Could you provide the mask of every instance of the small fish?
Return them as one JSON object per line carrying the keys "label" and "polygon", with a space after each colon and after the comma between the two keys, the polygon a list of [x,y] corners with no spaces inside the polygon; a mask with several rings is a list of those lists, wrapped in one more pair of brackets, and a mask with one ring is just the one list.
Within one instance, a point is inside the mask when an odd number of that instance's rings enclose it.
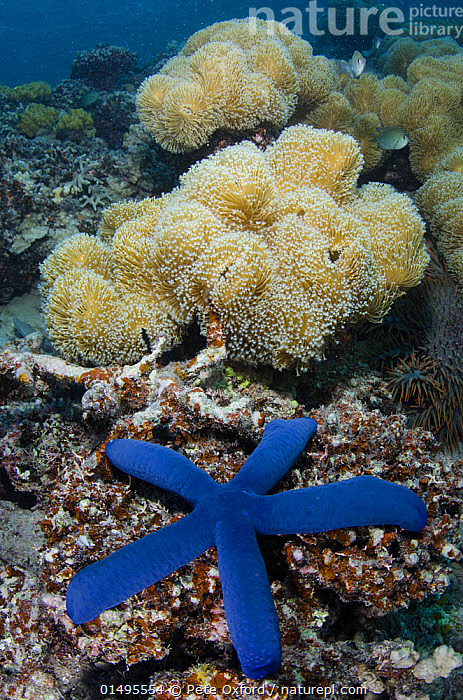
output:
{"label": "small fish", "polygon": [[380,148],[384,150],[399,150],[405,147],[409,142],[409,138],[402,128],[398,127],[387,127],[376,131],[375,139]]}
{"label": "small fish", "polygon": [[382,40],[378,35],[375,35],[374,39],[373,37],[372,45],[370,49],[364,52],[364,58],[368,58],[374,54],[379,48],[381,44]]}
{"label": "small fish", "polygon": [[343,60],[334,59],[336,64],[336,68],[339,74],[344,74],[350,77],[359,77],[362,73],[364,69],[366,64],[366,60],[362,54],[358,51],[355,51],[351,59],[347,62]]}
{"label": "small fish", "polygon": [[13,323],[16,337],[24,338],[37,330],[26,322],[21,320],[17,317],[13,317]]}
{"label": "small fish", "polygon": [[79,107],[86,108],[90,106],[95,103],[98,99],[100,95],[99,91],[93,90],[89,90],[79,99],[77,103]]}

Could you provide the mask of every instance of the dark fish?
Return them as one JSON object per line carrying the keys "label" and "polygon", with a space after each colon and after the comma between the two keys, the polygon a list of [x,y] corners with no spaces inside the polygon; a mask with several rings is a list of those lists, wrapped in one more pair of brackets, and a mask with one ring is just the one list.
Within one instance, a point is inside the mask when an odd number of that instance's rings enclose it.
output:
{"label": "dark fish", "polygon": [[16,317],[12,318],[15,330],[16,337],[24,338],[32,333],[36,332],[37,329],[34,328],[29,324]]}

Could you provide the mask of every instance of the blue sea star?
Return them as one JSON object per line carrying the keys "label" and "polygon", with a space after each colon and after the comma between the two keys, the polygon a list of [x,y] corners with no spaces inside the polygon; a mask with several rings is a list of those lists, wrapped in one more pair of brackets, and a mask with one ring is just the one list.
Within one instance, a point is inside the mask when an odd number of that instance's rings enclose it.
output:
{"label": "blue sea star", "polygon": [[373,477],[361,476],[333,483],[266,495],[295,462],[316,430],[316,422],[308,417],[289,420],[276,419],[267,424],[260,443],[234,478],[226,484],[219,484],[190,460],[169,448],[136,440],[113,440],[106,445],[106,453],[111,462],[122,471],[180,495],[194,506],[193,511],[179,520],[123,547],[106,558],[83,569],[72,580],[67,591],[67,613],[77,625],[92,620],[105,610],[115,606],[193,560],[210,547],[216,546],[225,611],[229,632],[244,672],[250,678],[259,679],[276,672],[280,668],[281,642],[278,620],[265,567],[256,538],[256,533],[265,535],[321,532],[344,527],[394,524],[411,531],[421,530],[428,520],[424,502],[408,488]]}

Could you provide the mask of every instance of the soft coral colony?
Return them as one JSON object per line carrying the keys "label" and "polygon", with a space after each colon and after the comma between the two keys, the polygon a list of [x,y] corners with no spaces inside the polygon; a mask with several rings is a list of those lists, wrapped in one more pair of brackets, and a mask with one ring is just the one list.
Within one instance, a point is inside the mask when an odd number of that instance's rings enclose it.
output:
{"label": "soft coral colony", "polygon": [[284,127],[297,107],[312,108],[327,97],[339,81],[333,65],[325,56],[313,56],[311,45],[291,32],[282,24],[271,21],[256,20],[252,28],[248,19],[218,22],[194,34],[179,54],[173,58],[156,74],[147,78],[139,88],[137,101],[141,121],[163,147],[174,152],[187,151],[203,145],[211,134],[219,128],[245,130],[266,123],[279,127]]}
{"label": "soft coral colony", "polygon": [[231,146],[193,165],[181,179],[180,188],[162,198],[113,204],[104,212],[98,238],[77,234],[59,245],[42,266],[45,318],[52,343],[68,359],[97,364],[136,362],[161,333],[174,345],[195,316],[205,328],[211,311],[219,315],[229,357],[251,363],[305,369],[313,358],[321,359],[335,330],[366,319],[379,321],[397,297],[419,283],[429,259],[423,242],[424,224],[411,201],[388,185],[373,183],[357,188],[357,179],[364,160],[353,137],[300,124],[284,130],[278,140],[264,151],[249,142]]}

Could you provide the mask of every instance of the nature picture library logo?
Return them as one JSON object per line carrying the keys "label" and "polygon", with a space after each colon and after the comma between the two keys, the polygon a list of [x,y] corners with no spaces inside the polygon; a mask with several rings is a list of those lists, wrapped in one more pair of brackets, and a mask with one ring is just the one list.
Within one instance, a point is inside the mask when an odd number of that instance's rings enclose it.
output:
{"label": "nature picture library logo", "polygon": [[[405,10],[397,7],[341,7],[320,7],[317,0],[311,0],[305,8],[290,6],[275,13],[271,7],[249,7],[249,18],[251,31],[256,31],[256,19],[279,21],[294,33],[301,35],[309,33],[313,36],[322,36],[328,34],[334,36],[368,35],[371,31],[372,17],[383,33],[390,36],[427,36],[431,38],[448,36],[458,40],[463,31],[463,6],[443,6],[420,3]],[[322,29],[319,25],[319,19],[325,15]]]}

